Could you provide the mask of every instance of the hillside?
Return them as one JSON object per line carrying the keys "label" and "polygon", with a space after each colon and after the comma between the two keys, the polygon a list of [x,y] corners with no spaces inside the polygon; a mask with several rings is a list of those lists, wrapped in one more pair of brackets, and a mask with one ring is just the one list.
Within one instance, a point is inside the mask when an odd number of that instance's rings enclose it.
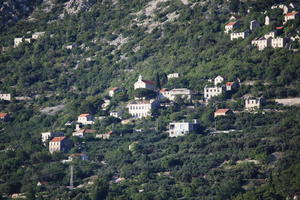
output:
{"label": "hillside", "polygon": [[[300,92],[299,39],[300,16],[295,13],[295,19],[286,18],[300,9],[299,2],[290,0],[205,1],[197,0],[79,0],[1,1],[0,64],[0,94],[11,94],[11,100],[0,100],[0,113],[8,113],[7,118],[1,115],[0,128],[0,176],[0,199],[11,199],[15,193],[30,199],[208,199],[291,199],[300,194],[299,172],[300,168],[299,146],[300,142],[299,101]],[[63,153],[49,153],[49,143],[42,144],[41,132],[61,132],[73,143],[72,148]],[[197,127],[183,137],[169,137],[170,122],[197,122]],[[132,106],[142,109],[149,99],[159,99],[158,104],[153,103],[149,114],[137,112]],[[259,101],[258,109],[247,109],[247,101],[250,97]],[[60,162],[73,155],[86,154],[89,159]],[[229,115],[214,117],[216,110],[225,108],[233,112]],[[221,95],[209,97],[209,88],[223,90]],[[74,188],[70,190],[71,165],[74,171]],[[92,116],[91,122],[80,121],[79,116],[86,117],[87,113]],[[235,23],[235,27],[226,34],[226,25]],[[139,79],[146,87],[135,89]],[[223,79],[214,85],[213,79],[219,76]],[[249,23],[258,23],[257,28],[251,28]],[[231,39],[233,32],[240,39]],[[190,92],[179,97],[176,93]],[[266,26],[266,15],[271,20]],[[144,99],[141,106],[137,98]],[[288,102],[285,106],[275,102]],[[112,87],[116,93],[109,94]],[[277,36],[268,38],[272,33]],[[77,127],[75,122],[83,124]]]}

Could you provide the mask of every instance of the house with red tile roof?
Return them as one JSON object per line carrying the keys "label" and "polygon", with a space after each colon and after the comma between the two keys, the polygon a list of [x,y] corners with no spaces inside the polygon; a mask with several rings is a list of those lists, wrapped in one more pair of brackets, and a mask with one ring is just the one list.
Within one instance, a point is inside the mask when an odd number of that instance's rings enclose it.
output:
{"label": "house with red tile roof", "polygon": [[239,25],[239,21],[232,21],[234,22],[230,22],[225,25],[225,30],[224,31],[225,33],[229,33],[229,32],[234,30],[234,29],[238,28],[240,24]]}
{"label": "house with red tile roof", "polygon": [[287,13],[284,17],[284,23],[287,23],[287,21],[292,20],[294,20],[300,16],[300,12],[296,11],[291,12]]}
{"label": "house with red tile roof", "polygon": [[80,123],[84,125],[90,124],[94,124],[94,117],[90,114],[86,113],[88,114],[80,114],[78,117],[77,123]]}
{"label": "house with red tile roof", "polygon": [[144,80],[142,76],[140,75],[137,82],[134,83],[134,89],[136,89],[141,88],[154,90],[155,88],[155,81],[149,80]]}
{"label": "house with red tile roof", "polygon": [[231,91],[237,88],[238,87],[238,83],[235,81],[231,82],[226,82],[225,87],[226,85],[226,91]]}
{"label": "house with red tile roof", "polygon": [[0,120],[5,121],[7,121],[9,118],[9,114],[7,113],[0,113]]}
{"label": "house with red tile roof", "polygon": [[121,89],[117,87],[113,87],[115,88],[111,88],[109,91],[109,96],[112,97],[116,94],[115,93],[120,91]]}
{"label": "house with red tile roof", "polygon": [[215,111],[214,116],[214,117],[223,116],[227,116],[234,113],[229,109],[219,109]]}
{"label": "house with red tile roof", "polygon": [[72,143],[69,139],[64,136],[62,137],[54,137],[49,143],[49,151],[51,154],[55,152],[66,152],[71,149],[72,145]]}

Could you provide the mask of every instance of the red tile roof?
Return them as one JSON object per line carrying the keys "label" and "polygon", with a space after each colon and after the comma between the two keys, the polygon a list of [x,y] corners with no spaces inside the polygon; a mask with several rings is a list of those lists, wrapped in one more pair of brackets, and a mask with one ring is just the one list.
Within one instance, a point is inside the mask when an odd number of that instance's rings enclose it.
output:
{"label": "red tile roof", "polygon": [[91,114],[80,114],[79,117],[86,117],[90,115]]}
{"label": "red tile roof", "polygon": [[153,85],[155,84],[155,81],[149,80],[142,80],[143,82],[148,84]]}
{"label": "red tile roof", "polygon": [[8,116],[8,113],[0,113],[0,118],[4,118],[4,117]]}
{"label": "red tile roof", "polygon": [[228,26],[232,26],[236,24],[237,22],[235,20],[234,22],[230,22],[227,24],[225,25]]}
{"label": "red tile roof", "polygon": [[85,129],[84,133],[96,133],[97,131],[98,130],[90,129]]}
{"label": "red tile roof", "polygon": [[282,26],[279,27],[276,27],[277,30],[281,30],[285,28]]}
{"label": "red tile roof", "polygon": [[115,91],[120,88],[116,87],[113,87],[115,88],[111,88],[110,91]]}
{"label": "red tile roof", "polygon": [[294,11],[289,13],[288,13],[284,16],[293,16],[299,13],[300,12]]}
{"label": "red tile roof", "polygon": [[49,142],[59,142],[63,141],[66,137],[55,137]]}
{"label": "red tile roof", "polygon": [[112,135],[113,133],[113,131],[110,131],[105,134]]}
{"label": "red tile roof", "polygon": [[214,113],[227,113],[229,110],[230,109],[219,109]]}
{"label": "red tile roof", "polygon": [[228,82],[227,81],[226,86],[231,86],[235,83],[233,82]]}

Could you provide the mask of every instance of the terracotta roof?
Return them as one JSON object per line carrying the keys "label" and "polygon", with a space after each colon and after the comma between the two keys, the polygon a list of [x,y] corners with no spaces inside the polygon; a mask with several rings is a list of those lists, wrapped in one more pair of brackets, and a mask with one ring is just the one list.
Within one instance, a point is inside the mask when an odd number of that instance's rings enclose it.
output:
{"label": "terracotta roof", "polygon": [[228,22],[230,23],[226,24],[226,26],[232,26],[236,24],[238,22],[236,21],[232,22]]}
{"label": "terracotta roof", "polygon": [[276,30],[281,30],[285,28],[282,26],[278,27],[276,27]]}
{"label": "terracotta roof", "polygon": [[111,88],[110,91],[115,91],[120,88],[116,87],[113,87],[115,88]]}
{"label": "terracotta roof", "polygon": [[229,110],[230,109],[219,109],[214,113],[227,113]]}
{"label": "terracotta roof", "polygon": [[155,83],[155,81],[149,80],[142,80],[143,82],[149,84],[154,85]]}
{"label": "terracotta roof", "polygon": [[235,83],[233,82],[228,82],[227,81],[226,86],[231,86]]}
{"label": "terracotta roof", "polygon": [[292,16],[298,14],[300,12],[294,11],[289,13],[288,13],[284,16]]}
{"label": "terracotta roof", "polygon": [[86,117],[90,115],[91,114],[80,114],[79,117]]}
{"label": "terracotta roof", "polygon": [[49,142],[60,142],[66,138],[67,137],[55,137]]}
{"label": "terracotta roof", "polygon": [[0,118],[4,118],[4,117],[8,116],[8,113],[0,113]]}
{"label": "terracotta roof", "polygon": [[96,133],[97,131],[98,130],[90,129],[85,129],[84,133]]}

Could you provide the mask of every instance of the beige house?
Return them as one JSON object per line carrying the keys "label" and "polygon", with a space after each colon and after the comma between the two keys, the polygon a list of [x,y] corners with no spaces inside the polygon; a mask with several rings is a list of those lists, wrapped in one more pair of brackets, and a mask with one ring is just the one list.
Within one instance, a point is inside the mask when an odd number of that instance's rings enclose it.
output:
{"label": "beige house", "polygon": [[271,42],[272,38],[268,38],[262,37],[261,38],[257,38],[251,41],[251,44],[258,47],[258,51],[259,49],[260,51],[266,48],[271,46]]}
{"label": "beige house", "polygon": [[36,32],[32,34],[32,39],[37,39],[44,36],[45,34],[45,32]]}
{"label": "beige house", "polygon": [[204,91],[204,97],[205,101],[207,101],[213,97],[221,95],[223,93],[224,87],[222,86],[223,87],[213,86],[214,87],[205,86]]}
{"label": "beige house", "polygon": [[31,43],[32,42],[32,38],[15,38],[14,41],[14,46],[15,48],[19,46],[22,42],[26,42]]}
{"label": "beige house", "polygon": [[194,122],[175,122],[169,123],[168,131],[169,135],[169,137],[175,137],[184,136],[188,134],[192,131],[196,130],[197,126],[199,126],[199,122],[198,124],[197,120],[192,121]]}
{"label": "beige house", "polygon": [[247,110],[260,109],[262,102],[262,98],[256,98],[250,97],[246,97],[245,100],[245,109]]}
{"label": "beige house", "polygon": [[137,118],[143,118],[151,116],[152,112],[152,109],[157,108],[159,105],[158,101],[153,99],[149,100],[134,101],[130,102],[127,106],[129,113],[132,117]]}
{"label": "beige house", "polygon": [[49,143],[49,151],[51,154],[55,152],[67,152],[72,146],[72,144],[70,140],[65,137],[54,137]]}
{"label": "beige house", "polygon": [[184,98],[188,100],[191,100],[193,93],[192,91],[186,88],[177,88],[170,90],[169,90],[165,88],[164,88],[160,90],[159,98],[162,99],[166,98],[172,101],[173,101],[178,97]]}
{"label": "beige house", "polygon": [[6,93],[5,95],[5,93],[1,93],[0,96],[0,100],[2,100],[11,101],[12,99],[12,95],[10,93]]}
{"label": "beige house", "polygon": [[246,31],[240,32],[234,32],[230,34],[230,38],[231,40],[238,39],[240,38],[245,39],[250,33],[247,29]]}
{"label": "beige house", "polygon": [[239,22],[237,21],[232,21],[234,22],[230,22],[225,25],[225,29],[224,32],[227,33],[228,33],[239,27]]}
{"label": "beige house", "polygon": [[94,117],[90,114],[82,114],[78,116],[77,124],[78,123],[80,123],[84,125],[93,124],[94,124]]}
{"label": "beige house", "polygon": [[219,109],[215,111],[214,116],[215,118],[219,116],[227,116],[233,114],[233,112],[229,109]]}
{"label": "beige house", "polygon": [[276,38],[272,38],[271,42],[271,46],[274,48],[281,48],[286,47],[284,46],[288,43],[288,39],[286,38],[278,37]]}
{"label": "beige house", "polygon": [[300,12],[296,11],[291,12],[287,13],[284,17],[284,23],[286,23],[290,20],[294,20],[300,16]]}
{"label": "beige house", "polygon": [[49,140],[55,137],[60,137],[64,136],[64,133],[60,132],[54,132],[50,131],[52,132],[42,132],[41,135],[42,137],[42,141],[44,144]]}
{"label": "beige house", "polygon": [[168,80],[175,78],[179,78],[179,73],[171,73],[173,74],[168,74],[167,76]]}
{"label": "beige house", "polygon": [[143,80],[142,76],[140,75],[137,82],[134,83],[134,89],[136,89],[141,88],[154,90],[155,88],[155,82],[150,80]]}

